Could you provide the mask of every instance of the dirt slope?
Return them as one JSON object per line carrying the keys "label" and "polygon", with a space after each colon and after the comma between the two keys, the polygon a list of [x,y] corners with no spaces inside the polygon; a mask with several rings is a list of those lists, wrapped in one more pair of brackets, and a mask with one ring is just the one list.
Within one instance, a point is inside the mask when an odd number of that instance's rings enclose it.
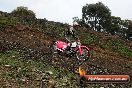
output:
{"label": "dirt slope", "polygon": [[[74,68],[77,63],[75,59],[76,58],[69,58],[64,56],[60,56],[53,58],[52,58],[50,53],[48,52],[50,51],[48,46],[49,44],[49,42],[53,41],[53,39],[50,34],[43,33],[37,30],[33,29],[26,28],[21,30],[12,28],[11,29],[7,29],[3,30],[0,31],[0,47],[1,47],[0,51],[2,51],[12,47],[16,47],[17,49],[24,50],[26,51],[25,58],[45,58],[44,61],[49,61],[55,66],[59,67],[60,65],[66,68],[71,68],[70,64]],[[101,68],[102,69],[106,69],[110,72],[114,74],[127,74],[131,76],[132,76],[132,58],[130,57],[122,57],[124,56],[117,54],[119,53],[114,53],[108,50],[103,50],[99,47],[92,47],[95,52],[92,58],[87,62],[85,62],[85,64],[89,64],[94,65]],[[66,62],[68,63],[65,63]]]}

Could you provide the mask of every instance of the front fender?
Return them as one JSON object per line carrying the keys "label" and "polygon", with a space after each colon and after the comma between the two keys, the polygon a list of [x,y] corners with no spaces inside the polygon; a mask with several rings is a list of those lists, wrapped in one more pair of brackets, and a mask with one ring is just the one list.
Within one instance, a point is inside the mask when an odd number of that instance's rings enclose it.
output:
{"label": "front fender", "polygon": [[90,51],[90,48],[86,46],[81,46],[81,48],[85,48]]}
{"label": "front fender", "polygon": [[90,48],[86,46],[80,46],[80,47],[79,51],[82,56],[83,53],[82,48],[84,48],[88,50],[88,58],[91,58],[90,52]]}

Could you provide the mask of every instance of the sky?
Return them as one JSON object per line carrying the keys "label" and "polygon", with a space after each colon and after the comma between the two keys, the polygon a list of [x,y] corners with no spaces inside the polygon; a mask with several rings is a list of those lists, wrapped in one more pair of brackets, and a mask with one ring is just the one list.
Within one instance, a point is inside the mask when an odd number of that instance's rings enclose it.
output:
{"label": "sky", "polygon": [[72,18],[74,17],[78,17],[81,18],[82,16],[82,7],[86,5],[87,4],[94,4],[99,2],[99,1],[103,3],[105,5],[111,10],[112,16],[121,17],[122,20],[127,19],[132,20],[132,10],[131,12],[132,4],[131,6],[132,0],[0,0],[0,11],[9,12],[13,11],[15,9],[19,6],[24,6],[36,13],[36,17],[39,18],[45,18],[50,21],[52,21],[66,23],[72,24],[73,20]]}

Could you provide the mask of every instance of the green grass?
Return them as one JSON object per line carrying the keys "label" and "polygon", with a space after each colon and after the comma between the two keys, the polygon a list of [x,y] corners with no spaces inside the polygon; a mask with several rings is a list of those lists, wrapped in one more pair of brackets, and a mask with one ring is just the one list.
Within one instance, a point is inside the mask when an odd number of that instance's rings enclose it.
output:
{"label": "green grass", "polygon": [[105,49],[109,49],[114,52],[117,52],[124,56],[130,56],[131,58],[132,54],[132,50],[130,49],[128,48],[130,47],[125,46],[124,42],[122,41],[124,40],[116,40],[118,39],[114,40],[110,38],[108,40],[103,43],[102,42],[98,45],[102,48]]}
{"label": "green grass", "polygon": [[130,49],[126,46],[125,45],[123,42],[123,40],[115,40],[109,39],[106,45],[108,49],[109,48],[110,48],[115,52],[119,52],[121,54],[129,56],[132,56],[132,50]]}
{"label": "green grass", "polygon": [[[67,81],[65,81],[72,77],[75,77],[75,74],[71,72],[65,72],[64,69],[60,68],[55,68],[52,66],[45,63],[43,63],[39,60],[31,60],[21,59],[20,57],[20,53],[15,50],[10,50],[10,51],[2,53],[0,53],[0,68],[4,68],[2,69],[0,69],[0,81],[5,80],[10,83],[14,83],[17,87],[24,88],[39,88],[39,81],[37,80],[41,80],[43,76],[43,74],[46,74],[46,72],[50,72],[54,74],[51,75],[53,81],[54,80],[56,82],[56,86],[68,86],[72,85],[71,82]],[[1,83],[0,86],[4,87],[6,84],[4,86],[4,82],[3,85]],[[61,80],[59,76],[60,74],[62,79],[63,77],[63,80]],[[65,84],[66,85],[61,85],[61,84]]]}
{"label": "green grass", "polygon": [[[18,88],[39,88],[40,84],[39,85],[41,79],[47,75],[46,73],[53,73],[49,75],[50,77],[49,81],[50,80],[53,80],[55,83],[55,88],[79,88],[79,86],[77,86],[75,78],[77,78],[76,77],[75,73],[69,71],[61,67],[59,68],[55,68],[47,63],[44,63],[36,58],[36,59],[33,60],[29,59],[21,59],[21,53],[20,53],[15,50],[11,50],[6,52],[0,53],[0,86],[4,88],[9,87],[8,85],[14,86],[12,85],[14,85]],[[90,87],[99,88],[104,85],[98,84],[87,84],[87,87]]]}
{"label": "green grass", "polygon": [[94,45],[92,44],[97,45],[99,44],[99,38],[93,35],[86,33],[80,33],[79,36],[80,39],[82,44]]}
{"label": "green grass", "polygon": [[86,37],[86,38],[82,40],[82,43],[86,44],[90,44],[93,43],[94,39],[93,37],[89,36]]}
{"label": "green grass", "polygon": [[0,25],[14,25],[18,22],[18,18],[14,17],[0,17]]}

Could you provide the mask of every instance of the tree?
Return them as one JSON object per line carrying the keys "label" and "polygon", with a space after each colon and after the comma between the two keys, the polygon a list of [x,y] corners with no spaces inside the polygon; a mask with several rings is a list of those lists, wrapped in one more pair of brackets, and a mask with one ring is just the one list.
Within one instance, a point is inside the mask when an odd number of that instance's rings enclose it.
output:
{"label": "tree", "polygon": [[82,20],[88,25],[92,28],[97,31],[105,30],[110,27],[110,21],[111,13],[108,7],[103,4],[102,2],[99,2],[95,4],[85,4],[87,5],[83,6],[82,11]]}
{"label": "tree", "polygon": [[128,39],[132,39],[132,21],[131,21],[128,26],[128,30],[126,32],[126,38]]}
{"label": "tree", "polygon": [[117,34],[120,35],[121,31],[121,18],[119,17],[111,16],[111,19],[110,28],[106,30],[108,32],[112,34],[113,35]]}
{"label": "tree", "polygon": [[124,37],[127,39],[132,39],[132,21],[130,20],[123,20],[123,25],[124,31],[123,29],[124,35]]}
{"label": "tree", "polygon": [[83,20],[78,18],[79,17],[73,17],[73,22],[77,22],[80,26],[85,26],[83,27],[89,28],[89,26],[87,26]]}
{"label": "tree", "polygon": [[13,10],[11,13],[13,16],[18,17],[24,21],[24,22],[27,21],[32,20],[30,19],[35,19],[35,13],[32,11],[27,9],[29,8],[21,6],[19,7],[16,8],[18,9]]}

